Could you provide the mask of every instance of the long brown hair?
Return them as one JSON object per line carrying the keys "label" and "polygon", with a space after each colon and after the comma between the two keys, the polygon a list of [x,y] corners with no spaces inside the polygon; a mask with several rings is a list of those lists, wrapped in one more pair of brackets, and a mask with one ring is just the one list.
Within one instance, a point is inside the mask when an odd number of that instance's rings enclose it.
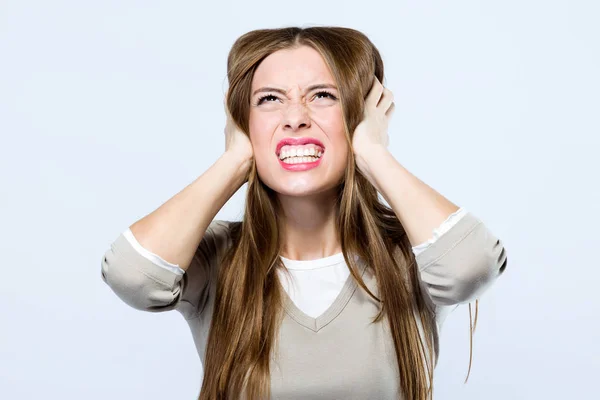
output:
{"label": "long brown hair", "polygon": [[[203,381],[199,400],[235,399],[243,397],[252,400],[270,398],[270,354],[274,348],[283,313],[283,288],[279,282],[277,270],[288,272],[279,257],[282,244],[278,235],[280,207],[275,193],[260,180],[254,162],[249,176],[243,220],[232,225],[231,232],[233,243],[221,261],[217,277],[216,297],[206,349]],[[430,306],[424,301],[417,274],[416,262],[406,232],[392,209],[380,202],[376,190],[356,167],[354,156],[350,149],[347,169],[338,188],[336,214],[339,238],[345,260],[354,279],[382,307],[372,323],[379,322],[386,316],[390,326],[400,373],[400,391],[404,398],[418,400],[431,399],[434,361],[433,331],[435,327],[435,315]],[[248,136],[251,84],[255,70],[263,59],[275,51],[307,45],[318,51],[330,69],[338,87],[347,141],[351,150],[352,133],[362,118],[365,98],[372,84],[374,75],[383,83],[383,62],[378,50],[364,34],[353,29],[340,27],[288,27],[277,29],[261,29],[248,32],[237,39],[231,48],[227,61],[228,88],[226,103],[234,121]],[[374,272],[379,290],[380,299],[369,290],[358,273],[358,264],[352,254],[359,255]],[[416,315],[421,319],[423,335],[419,331]]]}

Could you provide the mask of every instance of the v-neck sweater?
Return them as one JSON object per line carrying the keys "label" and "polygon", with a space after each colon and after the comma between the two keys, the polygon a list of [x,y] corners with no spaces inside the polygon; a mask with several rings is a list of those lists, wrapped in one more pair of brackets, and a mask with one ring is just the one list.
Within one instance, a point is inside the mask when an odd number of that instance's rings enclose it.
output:
{"label": "v-neck sweater", "polygon": [[[286,291],[284,298],[284,316],[278,337],[279,347],[271,356],[271,391],[273,400],[305,398],[316,399],[399,399],[399,377],[393,342],[386,319],[374,324],[370,323],[378,311],[378,305],[349,274],[340,292],[326,310],[315,318],[306,314],[295,305]],[[190,267],[182,274],[160,267],[139,253],[122,233],[113,243],[102,259],[102,278],[123,301],[135,308],[148,311],[178,310],[188,322],[201,361],[204,365],[205,349],[213,309],[216,286],[217,260],[231,244],[229,233],[231,221],[215,220],[208,227]],[[439,355],[439,335],[444,318],[456,305],[477,299],[504,270],[507,262],[505,247],[479,219],[468,212],[463,218],[416,257],[418,273],[426,302],[435,313],[437,323],[434,332],[434,344],[435,364]],[[373,269],[357,258],[360,274],[368,288],[377,296],[378,291]]]}
{"label": "v-neck sweater", "polygon": [[[283,287],[295,305],[306,314],[314,318],[322,314],[333,302],[345,284],[350,272],[344,260],[342,252],[330,256],[309,260],[297,260],[281,257],[284,265],[292,280],[288,280],[287,274],[278,269],[279,276]],[[415,256],[426,249],[460,220],[468,211],[461,206],[457,211],[451,214],[438,226],[434,228],[429,239],[419,244],[411,246]],[[178,265],[169,262],[158,255],[153,253],[141,245],[128,227],[122,233],[137,251],[157,265],[182,275],[186,272]]]}

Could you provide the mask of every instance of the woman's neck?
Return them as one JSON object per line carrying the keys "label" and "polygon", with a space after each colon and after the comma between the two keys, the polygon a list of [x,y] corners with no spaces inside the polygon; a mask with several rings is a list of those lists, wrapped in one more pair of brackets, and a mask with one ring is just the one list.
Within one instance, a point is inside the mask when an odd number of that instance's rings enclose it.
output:
{"label": "woman's neck", "polygon": [[338,230],[336,218],[336,201],[333,193],[324,193],[305,197],[295,196],[279,196],[280,204],[283,209],[280,224],[281,239],[283,244],[281,255],[286,258],[293,260],[311,260],[323,258],[337,254],[342,251],[338,235]]}

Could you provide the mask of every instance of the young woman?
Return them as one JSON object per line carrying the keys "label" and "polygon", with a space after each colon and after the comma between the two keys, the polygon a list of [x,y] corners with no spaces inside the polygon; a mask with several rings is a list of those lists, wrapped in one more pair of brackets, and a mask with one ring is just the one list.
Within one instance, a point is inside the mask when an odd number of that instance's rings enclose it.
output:
{"label": "young woman", "polygon": [[[393,94],[383,86],[383,64],[379,52],[364,34],[341,26],[252,30],[235,41],[227,61],[229,87],[226,97],[226,151],[205,173],[157,209],[132,225],[116,239],[102,260],[102,277],[118,296],[135,308],[148,311],[178,310],[189,323],[204,371],[199,399],[431,399],[433,371],[439,354],[438,333],[444,318],[456,305],[476,300],[504,270],[507,260],[503,244],[472,214],[450,202],[405,169],[388,150],[388,123],[394,111]],[[221,207],[246,181],[248,185],[243,221],[214,220]],[[390,207],[378,199],[379,192]]]}

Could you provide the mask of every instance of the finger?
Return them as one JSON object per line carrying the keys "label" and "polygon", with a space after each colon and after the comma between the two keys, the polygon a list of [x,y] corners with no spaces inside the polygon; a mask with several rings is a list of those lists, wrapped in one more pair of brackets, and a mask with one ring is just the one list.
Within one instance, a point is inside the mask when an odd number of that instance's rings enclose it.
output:
{"label": "finger", "polygon": [[384,87],[381,99],[377,107],[382,109],[384,112],[388,112],[387,111],[393,102],[394,98],[394,96],[390,89]]}
{"label": "finger", "polygon": [[379,81],[376,76],[374,76],[373,83],[367,96],[366,103],[370,106],[374,108],[376,107],[378,103],[383,91],[383,87]]}
{"label": "finger", "polygon": [[387,110],[385,114],[388,118],[391,118],[395,110],[395,104],[393,101]]}

